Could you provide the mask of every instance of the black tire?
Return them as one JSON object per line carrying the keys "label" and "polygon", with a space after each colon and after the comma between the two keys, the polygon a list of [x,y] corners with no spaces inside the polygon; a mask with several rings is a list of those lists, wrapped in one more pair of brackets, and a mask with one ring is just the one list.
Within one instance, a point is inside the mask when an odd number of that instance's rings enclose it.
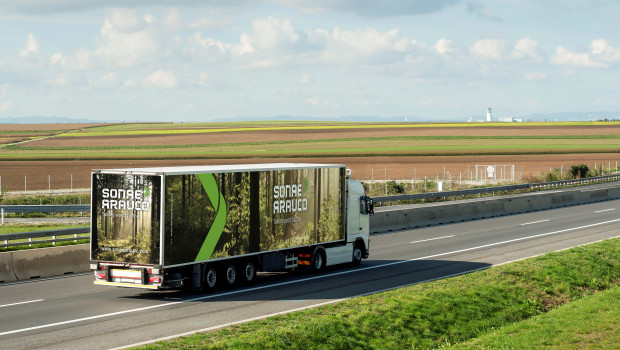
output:
{"label": "black tire", "polygon": [[242,280],[245,285],[250,285],[254,283],[255,282],[256,272],[256,266],[254,262],[255,261],[249,260],[244,263],[243,267],[242,276]]}
{"label": "black tire", "polygon": [[364,244],[360,242],[356,242],[353,247],[352,258],[351,266],[359,266],[363,258],[364,252]]}
{"label": "black tire", "polygon": [[237,280],[237,269],[235,265],[231,263],[226,265],[223,275],[224,275],[224,280],[229,287],[234,286]]}
{"label": "black tire", "polygon": [[216,269],[215,266],[211,265],[207,265],[204,271],[204,275],[202,283],[202,289],[205,291],[210,291],[214,290],[217,286],[218,280],[218,274]]}
{"label": "black tire", "polygon": [[325,250],[321,248],[316,248],[311,261],[311,270],[314,272],[318,272],[322,271],[325,267],[326,260],[325,255]]}

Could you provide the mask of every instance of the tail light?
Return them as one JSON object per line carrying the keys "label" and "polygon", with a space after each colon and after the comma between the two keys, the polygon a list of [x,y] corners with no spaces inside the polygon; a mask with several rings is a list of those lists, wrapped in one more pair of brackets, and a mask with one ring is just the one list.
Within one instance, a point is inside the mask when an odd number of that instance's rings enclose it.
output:
{"label": "tail light", "polygon": [[161,283],[161,277],[157,276],[152,276],[154,277],[149,277],[149,282],[152,283]]}
{"label": "tail light", "polygon": [[104,273],[98,273],[100,272],[96,273],[96,278],[99,279],[106,279],[106,274]]}

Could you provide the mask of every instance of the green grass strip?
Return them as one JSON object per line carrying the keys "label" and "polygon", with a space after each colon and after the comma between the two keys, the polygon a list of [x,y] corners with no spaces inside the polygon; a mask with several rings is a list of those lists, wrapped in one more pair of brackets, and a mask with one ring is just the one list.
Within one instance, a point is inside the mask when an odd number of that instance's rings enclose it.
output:
{"label": "green grass strip", "polygon": [[306,349],[310,348],[331,349],[397,349],[412,348],[433,349],[468,341],[489,333],[499,328],[531,318],[588,295],[612,288],[620,283],[620,239],[613,239],[496,267],[474,273],[398,289],[378,294],[351,299],[335,304],[229,327],[218,331],[194,335],[141,347],[147,349],[268,349]]}
{"label": "green grass strip", "polygon": [[559,349],[586,349],[590,348],[605,349],[618,349],[620,342],[620,286],[616,286],[608,290],[597,293],[572,302],[548,313],[534,317],[526,321],[506,326],[501,329],[466,343],[446,348],[450,349]]}

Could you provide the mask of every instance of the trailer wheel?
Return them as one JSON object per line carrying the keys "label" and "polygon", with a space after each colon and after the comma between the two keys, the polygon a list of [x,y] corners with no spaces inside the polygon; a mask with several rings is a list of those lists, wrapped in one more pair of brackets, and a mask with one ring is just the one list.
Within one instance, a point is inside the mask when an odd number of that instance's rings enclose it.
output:
{"label": "trailer wheel", "polygon": [[325,265],[325,251],[321,248],[317,248],[313,254],[312,263],[311,267],[313,272],[318,272],[324,269]]}
{"label": "trailer wheel", "polygon": [[227,283],[228,286],[231,286],[235,284],[237,275],[236,274],[236,268],[234,264],[228,264],[225,269],[224,274],[225,272],[225,279]]}
{"label": "trailer wheel", "polygon": [[250,260],[247,260],[245,264],[243,271],[244,284],[248,285],[252,284],[255,280],[256,274],[256,268],[254,262]]}
{"label": "trailer wheel", "polygon": [[217,284],[217,272],[214,266],[207,266],[204,273],[204,278],[202,286],[203,286],[203,290],[209,291],[214,290]]}
{"label": "trailer wheel", "polygon": [[359,242],[357,242],[354,244],[352,256],[352,261],[351,265],[354,266],[359,266],[362,260],[363,256],[363,244]]}

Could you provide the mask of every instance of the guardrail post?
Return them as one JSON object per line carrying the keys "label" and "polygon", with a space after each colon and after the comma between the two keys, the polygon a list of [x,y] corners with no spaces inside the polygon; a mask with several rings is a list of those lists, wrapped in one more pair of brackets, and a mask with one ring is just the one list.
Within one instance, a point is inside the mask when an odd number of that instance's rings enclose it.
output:
{"label": "guardrail post", "polygon": [[56,236],[52,236],[52,245],[55,245],[56,243]]}

